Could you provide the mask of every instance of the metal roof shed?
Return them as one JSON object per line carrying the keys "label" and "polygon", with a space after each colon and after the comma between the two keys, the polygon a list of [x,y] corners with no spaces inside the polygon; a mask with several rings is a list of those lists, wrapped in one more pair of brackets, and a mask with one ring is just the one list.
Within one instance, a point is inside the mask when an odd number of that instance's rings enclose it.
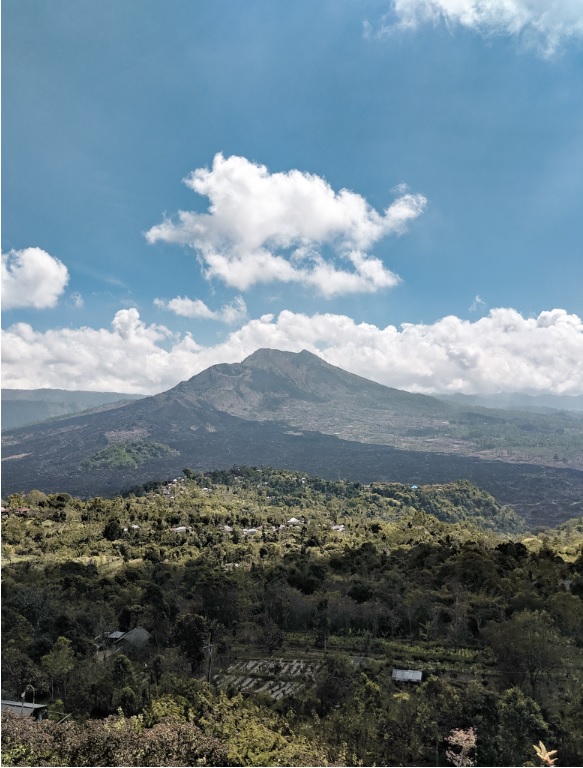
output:
{"label": "metal roof shed", "polygon": [[414,682],[418,683],[422,682],[423,671],[417,670],[393,669],[392,674],[392,679],[397,682]]}

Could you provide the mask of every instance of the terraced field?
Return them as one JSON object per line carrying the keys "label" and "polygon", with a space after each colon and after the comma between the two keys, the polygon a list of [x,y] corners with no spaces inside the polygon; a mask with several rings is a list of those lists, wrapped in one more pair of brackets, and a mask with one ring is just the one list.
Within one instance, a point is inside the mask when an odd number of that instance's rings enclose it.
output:
{"label": "terraced field", "polygon": [[214,678],[221,688],[234,688],[244,693],[264,693],[277,700],[292,694],[296,694],[314,679],[321,666],[318,662],[278,658],[280,659],[259,659],[241,660],[232,664],[222,673]]}

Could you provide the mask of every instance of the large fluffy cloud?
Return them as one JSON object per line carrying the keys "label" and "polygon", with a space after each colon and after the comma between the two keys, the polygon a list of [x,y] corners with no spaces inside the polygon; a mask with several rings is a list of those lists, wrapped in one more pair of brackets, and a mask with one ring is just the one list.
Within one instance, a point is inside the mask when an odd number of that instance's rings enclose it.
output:
{"label": "large fluffy cloud", "polygon": [[163,326],[144,324],[135,308],[117,312],[110,330],[85,328],[51,330],[40,334],[27,324],[15,324],[3,333],[3,386],[24,388],[57,387],[149,393],[160,392],[218,362],[237,362],[261,346],[296,351],[307,348],[331,363],[390,386],[425,393],[455,392],[484,393],[521,391],[531,393],[583,394],[583,320],[560,309],[543,312],[536,318],[525,318],[515,310],[498,308],[473,323],[450,315],[433,324],[406,324],[399,328],[356,323],[349,317],[332,314],[303,315],[284,310],[277,316],[268,315],[250,321],[211,348],[198,345],[190,335],[176,336]]}
{"label": "large fluffy cloud", "polygon": [[[117,311],[110,329],[94,329],[89,327],[52,329],[45,332],[37,332],[28,323],[18,323],[2,332],[3,387],[11,388],[64,387],[74,389],[152,393],[166,389],[181,379],[201,348],[189,337],[178,339],[164,326],[144,324],[136,308]],[[171,351],[165,348],[170,343]]]}
{"label": "large fluffy cloud", "polygon": [[571,37],[583,38],[583,4],[579,0],[507,0],[392,0],[391,7],[398,20],[400,26],[415,27],[420,23],[442,20],[451,25],[458,24],[478,31],[483,34],[500,34],[520,36],[528,43],[537,46],[547,55],[553,54],[564,40]]}
{"label": "large fluffy cloud", "polygon": [[403,194],[382,213],[372,208],[363,197],[345,189],[336,192],[320,177],[295,170],[285,173],[270,173],[266,167],[255,164],[243,157],[224,157],[217,153],[211,169],[197,169],[184,180],[187,186],[210,201],[208,214],[180,211],[175,220],[167,219],[147,232],[148,242],[162,241],[189,245],[195,249],[207,278],[216,278],[240,290],[246,290],[257,283],[294,282],[312,287],[325,296],[377,291],[398,284],[399,278],[384,266],[381,260],[368,254],[367,250],[388,234],[404,232],[408,222],[420,215],[427,201],[421,195]]}
{"label": "large fluffy cloud", "polygon": [[54,307],[69,281],[69,275],[66,266],[58,259],[39,248],[29,248],[21,250],[13,250],[1,256],[1,286],[2,305],[5,310],[22,307],[30,307],[41,309]]}
{"label": "large fluffy cloud", "polygon": [[225,305],[218,310],[211,310],[206,303],[199,299],[191,299],[187,297],[177,297],[167,300],[158,298],[153,301],[158,308],[170,311],[177,315],[190,318],[207,319],[214,320],[231,325],[241,322],[247,316],[247,310],[246,305],[242,297],[237,297],[231,302]]}

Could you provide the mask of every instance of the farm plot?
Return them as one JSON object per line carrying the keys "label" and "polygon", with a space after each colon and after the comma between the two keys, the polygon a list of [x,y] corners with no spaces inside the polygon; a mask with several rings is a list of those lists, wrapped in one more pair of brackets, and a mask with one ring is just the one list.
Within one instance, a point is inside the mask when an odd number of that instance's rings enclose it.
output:
{"label": "farm plot", "polygon": [[315,679],[315,675],[321,665],[316,662],[309,662],[296,659],[252,659],[235,662],[228,667],[225,672],[217,676],[216,680],[220,688],[233,687],[244,693],[259,692],[265,693],[276,699],[299,692],[304,686]]}

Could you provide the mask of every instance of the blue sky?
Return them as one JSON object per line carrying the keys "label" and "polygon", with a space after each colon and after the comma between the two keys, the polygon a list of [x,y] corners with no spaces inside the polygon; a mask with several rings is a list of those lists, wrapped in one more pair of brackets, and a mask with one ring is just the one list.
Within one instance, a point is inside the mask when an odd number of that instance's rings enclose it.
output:
{"label": "blue sky", "polygon": [[314,350],[331,362],[387,384],[417,391],[583,393],[583,9],[577,0],[563,0],[550,7],[542,0],[517,0],[511,13],[503,0],[333,0],[318,2],[271,0],[140,0],[5,0],[2,9],[3,386],[158,392],[214,363],[239,361],[259,346]]}

